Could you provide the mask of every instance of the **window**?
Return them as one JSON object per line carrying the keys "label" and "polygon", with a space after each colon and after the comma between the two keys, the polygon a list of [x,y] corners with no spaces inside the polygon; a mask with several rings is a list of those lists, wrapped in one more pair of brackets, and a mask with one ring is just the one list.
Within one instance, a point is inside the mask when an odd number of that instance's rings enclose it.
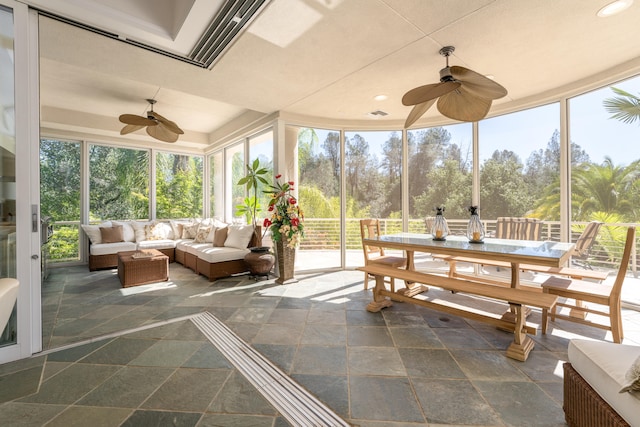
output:
{"label": "window", "polygon": [[314,268],[338,268],[341,264],[341,255],[340,220],[341,216],[340,203],[340,173],[341,169],[340,146],[340,132],[331,130],[308,128],[297,128],[299,180],[298,192],[299,204],[305,215],[305,237],[302,241],[299,251],[313,251],[314,263]]}
{"label": "window", "polygon": [[457,225],[466,227],[468,216],[467,207],[471,205],[472,175],[472,128],[470,123],[408,131],[408,162],[409,232],[430,233],[430,224],[429,218],[433,217],[437,206],[445,206],[445,217],[449,220],[449,226],[454,231]]}
{"label": "window", "polygon": [[138,219],[144,219],[149,218],[149,196],[148,192],[149,184],[149,151],[94,145],[89,146],[89,211],[90,221]]}
{"label": "window", "polygon": [[[498,217],[506,216],[523,217],[535,217],[547,222],[560,220],[559,203],[552,205],[546,204],[551,194],[560,194],[560,169],[559,104],[555,103],[485,120],[479,122],[480,199],[480,217],[485,220],[494,220]],[[559,224],[555,223],[552,230],[547,227],[543,230],[544,238],[558,237]]]}
{"label": "window", "polygon": [[173,219],[195,217],[203,217],[203,157],[168,153],[157,153],[156,158],[156,217],[162,219]]}
{"label": "window", "polygon": [[[274,173],[273,155],[274,151],[273,142],[273,132],[271,130],[249,138],[249,161],[250,165],[255,159],[259,160],[261,168],[266,168],[269,172],[263,176],[269,183],[273,182]],[[262,223],[261,219],[267,217],[268,204],[270,200],[269,195],[263,192],[270,188],[260,182],[257,190],[258,206],[256,217],[258,225]]]}
{"label": "window", "polygon": [[236,218],[235,212],[236,206],[242,204],[245,196],[245,188],[236,184],[245,174],[246,168],[244,158],[244,153],[245,147],[243,142],[238,144],[225,148],[225,174],[226,188],[230,190],[226,199],[226,213],[225,218],[229,221],[233,217],[237,221],[244,221],[244,218]]}
{"label": "window", "polygon": [[210,215],[221,219],[224,218],[224,174],[223,151],[215,153],[209,157],[210,189],[211,192],[210,197]]}
{"label": "window", "polygon": [[53,223],[53,233],[49,241],[49,262],[54,262],[80,261],[79,244],[79,226],[81,218],[81,210],[80,206],[81,196],[81,145],[77,142],[70,142],[47,139],[41,139],[40,144],[40,184],[41,216],[50,218]]}
{"label": "window", "polygon": [[402,231],[402,193],[401,188],[402,166],[402,145],[401,132],[345,132],[345,158],[346,212],[347,240],[346,244],[349,255],[347,261],[347,266],[358,266],[364,263],[359,225],[359,219],[369,217],[381,219],[381,232],[385,234]]}

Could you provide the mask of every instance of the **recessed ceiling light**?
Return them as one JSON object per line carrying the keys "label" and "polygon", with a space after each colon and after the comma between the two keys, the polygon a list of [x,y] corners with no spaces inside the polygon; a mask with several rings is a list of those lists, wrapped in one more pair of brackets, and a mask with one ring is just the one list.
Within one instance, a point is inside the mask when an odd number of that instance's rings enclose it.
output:
{"label": "recessed ceiling light", "polygon": [[389,97],[386,95],[378,95],[374,97],[374,100],[378,101],[382,101],[387,99]]}
{"label": "recessed ceiling light", "polygon": [[617,0],[602,7],[597,13],[597,17],[606,17],[614,15],[619,13],[625,10],[631,6],[634,0]]}

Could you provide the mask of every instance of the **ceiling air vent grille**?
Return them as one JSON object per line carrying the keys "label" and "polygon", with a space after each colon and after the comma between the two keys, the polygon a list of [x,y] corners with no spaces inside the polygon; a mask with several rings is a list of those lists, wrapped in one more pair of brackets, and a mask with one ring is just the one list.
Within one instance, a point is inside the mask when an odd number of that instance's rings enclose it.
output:
{"label": "ceiling air vent grille", "polygon": [[232,43],[257,15],[271,0],[227,0],[221,8],[219,13],[214,18],[201,37],[188,57],[194,61],[201,64],[206,68],[211,68],[226,50],[230,47]]}
{"label": "ceiling air vent grille", "polygon": [[380,110],[376,110],[368,113],[369,116],[378,118],[379,117],[383,117],[388,115],[388,113]]}

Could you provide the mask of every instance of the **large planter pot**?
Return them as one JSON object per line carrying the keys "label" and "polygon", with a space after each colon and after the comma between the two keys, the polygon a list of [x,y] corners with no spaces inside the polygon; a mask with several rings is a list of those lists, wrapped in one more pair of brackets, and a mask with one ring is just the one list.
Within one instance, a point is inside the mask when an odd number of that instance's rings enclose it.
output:
{"label": "large planter pot", "polygon": [[294,275],[295,253],[295,248],[288,247],[288,240],[284,240],[275,242],[279,276],[275,282],[279,284],[283,284],[296,282]]}
{"label": "large planter pot", "polygon": [[251,275],[256,276],[268,276],[275,263],[275,256],[270,252],[270,248],[262,246],[260,247],[254,247],[250,248],[251,252],[246,255],[244,259],[248,266]]}

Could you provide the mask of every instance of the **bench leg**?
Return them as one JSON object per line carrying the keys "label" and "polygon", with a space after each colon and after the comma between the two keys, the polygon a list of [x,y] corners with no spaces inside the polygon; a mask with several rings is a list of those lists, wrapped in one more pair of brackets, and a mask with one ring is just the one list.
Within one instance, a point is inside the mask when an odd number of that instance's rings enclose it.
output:
{"label": "bench leg", "polygon": [[366,309],[370,312],[378,312],[383,308],[392,306],[393,304],[391,300],[380,294],[380,291],[385,289],[384,276],[375,275],[376,284],[373,290],[373,301],[367,305]]}
{"label": "bench leg", "polygon": [[516,323],[514,331],[514,342],[508,347],[506,355],[511,358],[521,361],[526,361],[530,352],[534,347],[534,342],[526,333],[524,329],[525,321],[525,307],[514,304],[511,306],[515,309],[516,319]]}

